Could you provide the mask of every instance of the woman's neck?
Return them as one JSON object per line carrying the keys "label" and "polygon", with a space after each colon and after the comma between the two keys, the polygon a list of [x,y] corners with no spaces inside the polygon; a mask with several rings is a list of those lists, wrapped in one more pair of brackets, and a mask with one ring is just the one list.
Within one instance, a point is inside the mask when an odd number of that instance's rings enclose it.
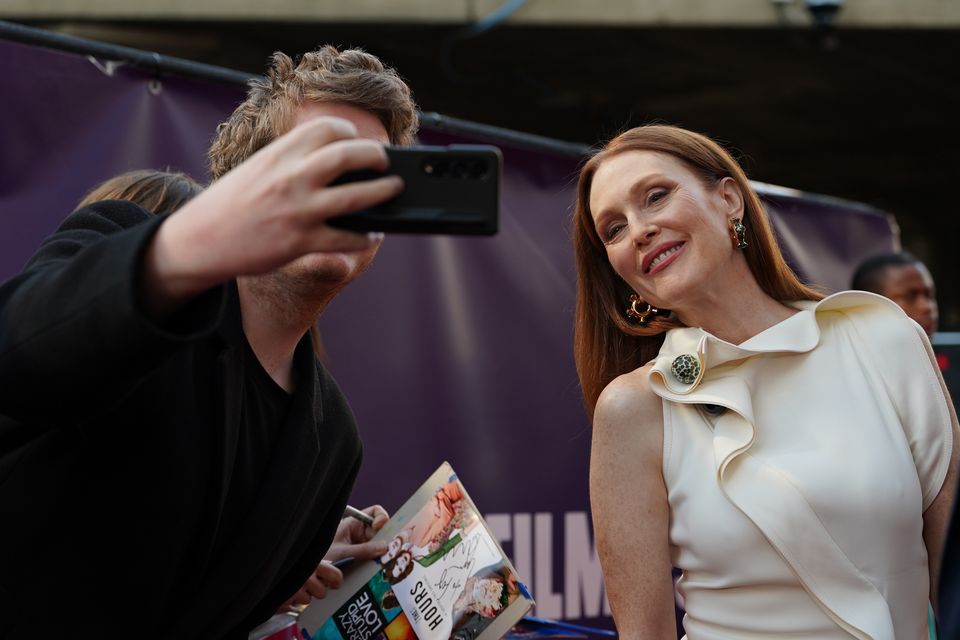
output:
{"label": "woman's neck", "polygon": [[771,297],[761,289],[748,269],[745,274],[738,274],[733,284],[724,285],[719,283],[697,299],[672,310],[686,326],[699,328],[731,344],[739,344],[795,314],[796,310]]}

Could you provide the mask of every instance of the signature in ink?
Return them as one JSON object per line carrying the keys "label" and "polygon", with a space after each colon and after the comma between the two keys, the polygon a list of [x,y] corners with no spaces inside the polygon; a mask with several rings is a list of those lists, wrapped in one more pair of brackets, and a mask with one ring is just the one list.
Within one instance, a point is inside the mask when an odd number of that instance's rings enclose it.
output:
{"label": "signature in ink", "polygon": [[482,539],[478,536],[463,541],[451,549],[442,559],[442,561],[447,562],[454,561],[460,556],[465,555],[468,557],[473,557]]}
{"label": "signature in ink", "polygon": [[448,593],[452,593],[454,597],[460,593],[464,587],[464,580],[469,577],[472,573],[476,564],[476,560],[472,558],[462,565],[453,565],[445,568],[438,579],[433,585],[438,593],[438,600],[442,600]]}

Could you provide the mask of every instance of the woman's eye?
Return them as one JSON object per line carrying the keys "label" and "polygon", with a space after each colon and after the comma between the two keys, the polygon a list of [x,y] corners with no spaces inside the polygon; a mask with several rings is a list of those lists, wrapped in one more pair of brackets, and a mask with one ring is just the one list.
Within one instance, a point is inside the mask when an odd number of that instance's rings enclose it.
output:
{"label": "woman's eye", "polygon": [[604,240],[608,242],[614,239],[618,235],[625,225],[621,223],[615,223],[608,226],[605,230],[603,236],[604,236]]}
{"label": "woman's eye", "polygon": [[660,201],[664,199],[667,195],[668,191],[664,189],[658,189],[653,191],[649,194],[647,199],[649,204],[655,204]]}

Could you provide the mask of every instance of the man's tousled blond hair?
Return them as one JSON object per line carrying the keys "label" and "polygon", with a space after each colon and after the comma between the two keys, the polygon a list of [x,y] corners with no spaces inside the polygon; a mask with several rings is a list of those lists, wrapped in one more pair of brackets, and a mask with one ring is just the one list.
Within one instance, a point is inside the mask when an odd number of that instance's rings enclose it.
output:
{"label": "man's tousled blond hair", "polygon": [[412,143],[418,122],[416,107],[409,87],[392,68],[387,67],[375,56],[359,49],[340,50],[328,45],[303,55],[296,65],[290,57],[280,52],[274,53],[266,77],[251,80],[247,99],[240,104],[227,121],[219,125],[215,139],[208,153],[211,177],[217,179],[289,129],[296,109],[306,103],[338,102],[362,109],[376,116],[386,129],[391,145],[407,145]]}

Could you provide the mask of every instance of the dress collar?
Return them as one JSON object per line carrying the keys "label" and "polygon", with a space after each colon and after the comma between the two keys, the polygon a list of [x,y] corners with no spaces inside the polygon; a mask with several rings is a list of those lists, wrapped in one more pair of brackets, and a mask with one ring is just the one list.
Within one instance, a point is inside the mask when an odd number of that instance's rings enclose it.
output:
{"label": "dress collar", "polygon": [[[730,409],[709,420],[712,429],[713,461],[718,486],[737,509],[752,521],[795,573],[803,587],[837,625],[859,640],[894,638],[894,630],[890,609],[884,596],[837,544],[832,530],[787,473],[764,455],[747,455],[758,438],[752,398],[764,374],[762,367],[719,368],[728,363],[738,363],[760,354],[809,352],[819,344],[823,319],[827,311],[858,312],[870,307],[904,315],[898,306],[883,297],[863,292],[840,292],[818,302],[806,301],[790,303],[799,312],[736,346],[695,327],[669,331],[650,372],[651,389],[662,398],[678,404],[714,404]],[[674,360],[683,356],[695,356],[699,367],[694,377],[689,358],[682,358],[678,376],[671,371]]]}
{"label": "dress collar", "polygon": [[[809,352],[818,345],[820,338],[820,327],[817,315],[827,311],[848,310],[856,307],[880,305],[899,309],[894,303],[879,295],[858,291],[846,291],[831,295],[818,302],[806,300],[787,302],[788,306],[795,308],[798,312],[764,330],[739,344],[732,344],[694,326],[668,331],[650,374],[672,394],[685,395],[697,388],[710,370],[731,362],[743,360],[760,354]],[[671,369],[677,358],[684,355],[693,356],[697,361],[699,369],[696,375],[683,380],[674,375]]]}

